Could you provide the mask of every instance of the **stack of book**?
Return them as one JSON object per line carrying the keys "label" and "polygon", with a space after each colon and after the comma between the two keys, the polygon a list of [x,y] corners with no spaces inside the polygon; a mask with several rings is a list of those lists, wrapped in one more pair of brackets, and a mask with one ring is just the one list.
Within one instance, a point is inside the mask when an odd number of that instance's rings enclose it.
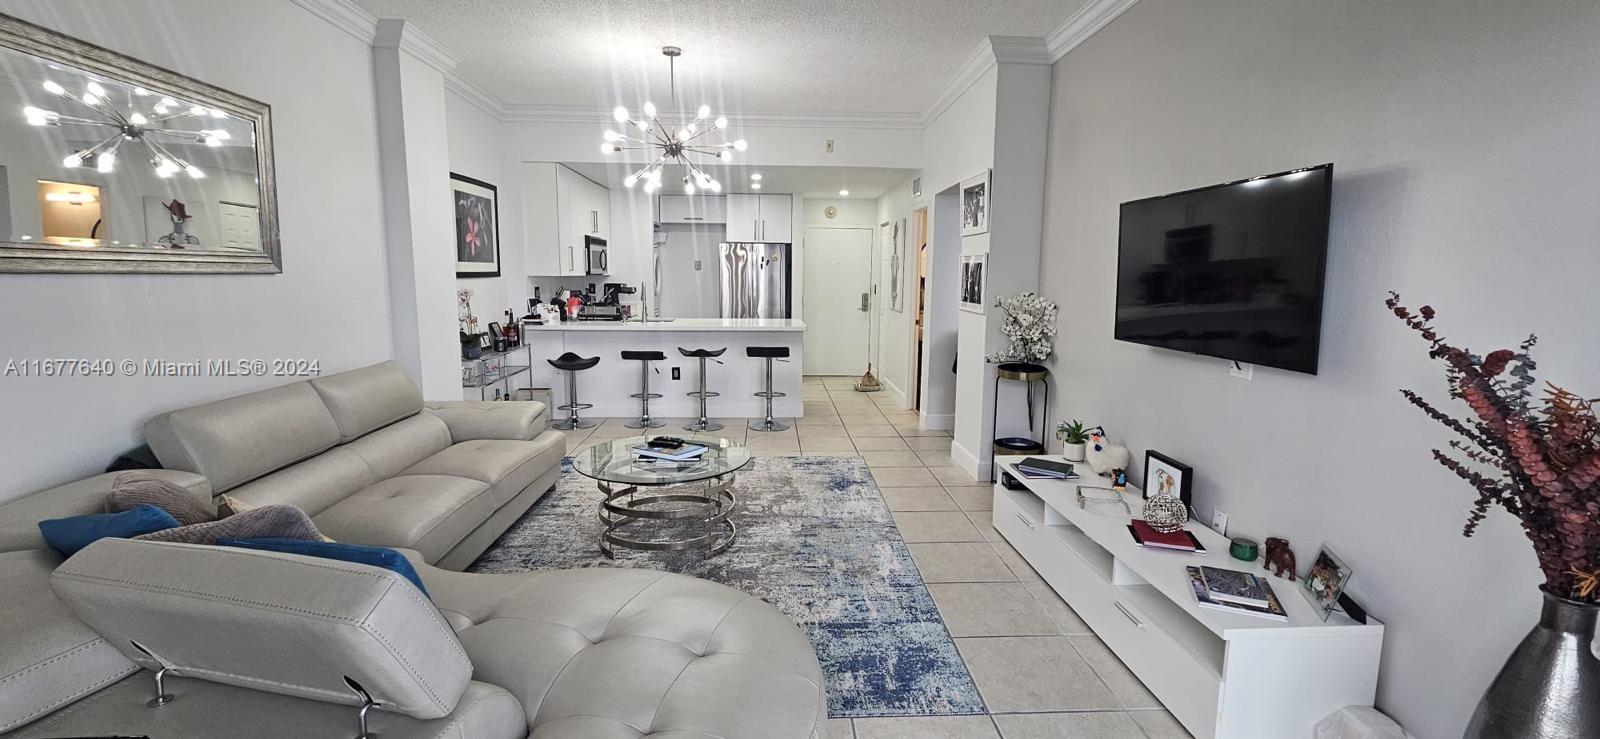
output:
{"label": "stack of book", "polygon": [[1204,554],[1207,550],[1191,532],[1181,529],[1174,532],[1159,532],[1142,519],[1133,519],[1128,526],[1130,534],[1137,544],[1149,548],[1155,548]]}
{"label": "stack of book", "polygon": [[688,443],[672,448],[660,446],[642,445],[633,447],[636,465],[666,470],[686,469],[699,463],[701,457],[709,450],[705,445]]}
{"label": "stack of book", "polygon": [[1072,464],[1060,461],[1049,460],[1036,457],[1027,457],[1016,465],[1017,472],[1023,476],[1032,479],[1047,479],[1070,480],[1078,477]]}
{"label": "stack of book", "polygon": [[1288,618],[1266,579],[1251,573],[1204,566],[1188,566],[1187,569],[1198,605],[1205,608],[1245,614],[1282,622],[1286,622]]}

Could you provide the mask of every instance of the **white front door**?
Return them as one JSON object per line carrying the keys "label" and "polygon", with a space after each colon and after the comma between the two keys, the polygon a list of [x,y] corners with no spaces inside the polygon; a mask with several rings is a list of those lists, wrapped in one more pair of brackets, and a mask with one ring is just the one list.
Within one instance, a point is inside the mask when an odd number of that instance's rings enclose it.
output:
{"label": "white front door", "polygon": [[873,238],[871,229],[827,228],[807,228],[804,242],[804,300],[803,373],[809,375],[860,375],[866,370],[869,354],[870,326],[870,292]]}

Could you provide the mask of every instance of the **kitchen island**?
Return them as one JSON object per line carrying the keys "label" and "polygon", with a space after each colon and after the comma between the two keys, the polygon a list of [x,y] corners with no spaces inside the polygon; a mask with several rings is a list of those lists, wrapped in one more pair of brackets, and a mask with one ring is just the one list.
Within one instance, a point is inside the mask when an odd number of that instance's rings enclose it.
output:
{"label": "kitchen island", "polygon": [[[798,319],[709,319],[685,318],[618,321],[574,321],[543,325],[523,322],[523,336],[532,354],[531,386],[551,389],[555,406],[567,403],[565,377],[546,362],[566,352],[601,359],[597,366],[577,373],[579,401],[595,405],[582,414],[587,417],[639,417],[640,401],[628,396],[640,392],[642,362],[621,359],[620,352],[657,350],[666,354],[666,361],[652,362],[651,391],[665,396],[651,401],[651,416],[663,419],[683,419],[698,416],[698,400],[685,394],[698,388],[699,360],[683,357],[677,349],[728,349],[719,360],[723,363],[707,362],[707,390],[722,394],[709,400],[709,414],[716,418],[752,418],[764,415],[764,399],[752,395],[764,388],[766,361],[745,356],[748,346],[780,346],[790,348],[790,361],[774,363],[773,389],[788,396],[774,400],[774,415],[788,419],[803,415],[801,354],[804,322]],[[552,409],[552,418],[565,415]]]}

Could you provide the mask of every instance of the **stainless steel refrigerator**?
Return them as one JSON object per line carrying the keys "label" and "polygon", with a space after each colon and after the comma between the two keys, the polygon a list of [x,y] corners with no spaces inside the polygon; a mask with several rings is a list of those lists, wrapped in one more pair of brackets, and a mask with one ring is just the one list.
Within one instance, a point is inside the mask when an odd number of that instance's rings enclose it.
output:
{"label": "stainless steel refrigerator", "polygon": [[791,317],[790,287],[791,283],[791,249],[788,243],[726,242],[720,244],[719,258],[721,287],[720,318],[749,318],[786,319]]}

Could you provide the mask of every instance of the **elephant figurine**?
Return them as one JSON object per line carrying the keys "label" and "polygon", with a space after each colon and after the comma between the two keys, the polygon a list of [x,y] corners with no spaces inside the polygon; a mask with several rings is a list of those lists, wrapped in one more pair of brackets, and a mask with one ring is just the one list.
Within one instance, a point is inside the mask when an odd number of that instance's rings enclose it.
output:
{"label": "elephant figurine", "polygon": [[1265,542],[1265,551],[1263,559],[1263,569],[1272,568],[1274,577],[1284,577],[1287,570],[1287,578],[1292,582],[1296,580],[1296,566],[1295,557],[1287,540],[1279,537],[1268,537]]}

